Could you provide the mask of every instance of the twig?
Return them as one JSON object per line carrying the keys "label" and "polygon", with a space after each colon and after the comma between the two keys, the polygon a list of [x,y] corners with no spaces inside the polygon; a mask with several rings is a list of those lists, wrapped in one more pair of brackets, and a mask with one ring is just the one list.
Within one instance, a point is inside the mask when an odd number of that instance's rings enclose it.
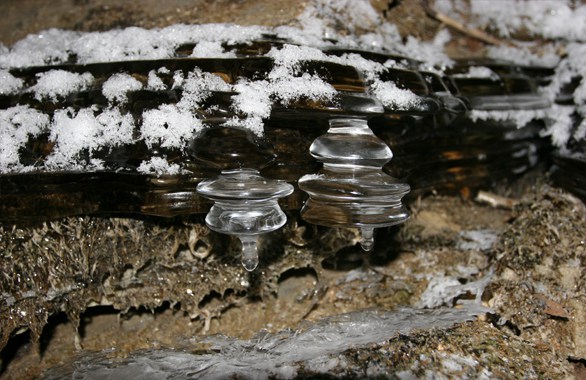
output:
{"label": "twig", "polygon": [[496,45],[503,45],[516,46],[515,44],[509,41],[504,41],[494,37],[479,29],[468,27],[462,23],[436,10],[429,4],[429,0],[422,0],[422,5],[428,15],[429,16],[464,34],[482,41],[489,44]]}
{"label": "twig", "polygon": [[515,207],[519,202],[518,200],[497,195],[489,192],[483,191],[479,191],[475,199],[475,201],[488,204],[495,208],[499,208],[511,209]]}

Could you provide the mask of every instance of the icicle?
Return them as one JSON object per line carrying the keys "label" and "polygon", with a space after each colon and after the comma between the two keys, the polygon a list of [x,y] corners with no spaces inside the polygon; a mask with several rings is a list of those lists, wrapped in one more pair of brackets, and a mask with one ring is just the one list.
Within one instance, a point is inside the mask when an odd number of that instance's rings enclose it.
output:
{"label": "icicle", "polygon": [[259,262],[258,251],[257,238],[256,236],[238,235],[238,237],[242,244],[242,257],[241,262],[244,268],[248,271],[253,271],[257,267]]}
{"label": "icicle", "polygon": [[372,228],[364,227],[362,228],[361,229],[361,239],[360,243],[363,250],[367,251],[371,251],[373,249],[374,243],[374,229]]}
{"label": "icicle", "polygon": [[223,170],[221,175],[214,179],[202,181],[196,189],[199,194],[216,202],[206,216],[206,223],[212,230],[222,233],[237,236],[242,243],[242,264],[246,270],[251,271],[257,267],[259,262],[258,249],[258,235],[276,230],[285,224],[286,216],[279,206],[277,199],[293,193],[293,186],[285,182],[265,179],[256,170],[250,169]]}
{"label": "icicle", "polygon": [[400,199],[410,191],[409,185],[401,182],[383,172],[382,168],[392,157],[392,152],[386,144],[372,133],[365,120],[357,118],[351,119],[331,119],[329,131],[315,140],[310,147],[310,154],[325,165],[317,175],[305,175],[299,181],[299,187],[310,195],[300,214],[304,219],[311,223],[333,227],[359,227],[362,233],[361,246],[366,251],[370,251],[374,246],[374,228],[385,227],[401,223],[408,219],[408,214]]}

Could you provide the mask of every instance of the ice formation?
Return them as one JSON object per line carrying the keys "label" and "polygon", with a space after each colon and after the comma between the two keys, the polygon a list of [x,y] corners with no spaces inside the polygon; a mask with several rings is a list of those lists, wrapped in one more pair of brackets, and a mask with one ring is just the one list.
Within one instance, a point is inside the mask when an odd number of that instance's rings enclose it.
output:
{"label": "ice formation", "polygon": [[[139,377],[143,379],[155,379],[164,378],[171,372],[174,379],[189,379],[195,376],[208,379],[243,378],[265,379],[276,378],[295,378],[302,368],[308,368],[317,373],[331,374],[333,368],[344,365],[343,353],[349,349],[382,344],[397,335],[407,335],[418,329],[446,329],[456,324],[471,320],[489,310],[474,303],[464,303],[458,308],[442,308],[427,310],[404,308],[393,311],[367,310],[338,315],[322,319],[303,330],[287,330],[274,334],[262,332],[248,341],[220,336],[213,336],[201,341],[210,347],[210,353],[195,354],[185,350],[156,349],[137,352],[121,360],[113,361],[108,354],[92,354],[81,358],[70,368],[58,368],[45,375],[45,379],[75,378],[92,379]],[[188,343],[189,348],[195,346],[193,341]],[[355,377],[362,377],[364,373],[356,373]],[[385,377],[389,373],[379,373]]]}
{"label": "ice formation", "polygon": [[318,175],[304,175],[298,182],[300,189],[308,193],[309,197],[305,203],[301,212],[302,217],[311,223],[333,227],[359,227],[362,234],[360,243],[365,252],[374,248],[374,228],[386,227],[402,223],[408,219],[407,212],[400,199],[409,192],[410,186],[391,177],[382,171],[382,166],[392,159],[392,152],[386,144],[372,133],[365,120],[361,119],[342,118],[330,120],[330,127],[327,133],[315,139],[310,148],[310,154],[325,165]]}
{"label": "ice formation", "polygon": [[259,265],[258,244],[258,236],[278,229],[286,223],[287,217],[278,204],[277,199],[289,195],[293,192],[293,186],[282,181],[264,179],[257,170],[249,169],[233,169],[231,170],[224,170],[218,178],[203,181],[198,184],[197,190],[199,194],[214,201],[214,204],[206,216],[206,224],[213,230],[221,233],[238,236],[242,244],[242,266],[249,271],[253,271]]}

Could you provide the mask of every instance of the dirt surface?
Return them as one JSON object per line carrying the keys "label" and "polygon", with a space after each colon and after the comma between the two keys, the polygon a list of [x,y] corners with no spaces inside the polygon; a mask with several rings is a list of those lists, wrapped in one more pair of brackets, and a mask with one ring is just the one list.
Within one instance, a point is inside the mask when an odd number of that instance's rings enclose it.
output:
{"label": "dirt surface", "polygon": [[9,0],[0,2],[0,12],[3,16],[3,21],[0,25],[0,42],[6,45],[11,45],[29,34],[52,28],[86,31],[101,31],[132,26],[149,28],[166,26],[179,23],[197,24],[208,23],[236,23],[242,25],[259,25],[274,26],[292,23],[305,6],[304,2],[281,0],[272,1],[260,0],[239,1],[227,0],[212,1],[202,0],[173,0],[165,1],[147,0],[133,1],[99,0],[59,0],[50,2],[43,0],[13,1]]}
{"label": "dirt surface", "polygon": [[[413,218],[402,227],[379,232],[375,251],[369,255],[359,250],[353,230],[330,230],[320,235],[324,247],[334,247],[330,252],[315,252],[317,260],[308,259],[303,266],[296,259],[278,267],[264,267],[263,274],[274,273],[273,281],[265,277],[256,295],[227,291],[223,295],[213,290],[203,296],[191,314],[180,304],[146,308],[134,307],[120,313],[120,307],[104,306],[91,307],[81,315],[79,331],[62,313],[51,318],[38,343],[28,342],[28,334],[14,337],[5,351],[4,378],[35,378],[46,369],[66,363],[80,353],[113,349],[115,357],[123,357],[140,349],[172,347],[187,337],[220,334],[246,339],[261,330],[276,332],[285,328],[295,328],[327,316],[373,307],[392,311],[398,307],[421,306],[432,283],[457,279],[465,291],[443,297],[437,292],[431,306],[454,305],[458,300],[480,298],[480,303],[493,309],[485,318],[441,331],[423,331],[407,338],[393,338],[378,348],[363,348],[347,351],[344,355],[357,369],[364,365],[365,355],[385,368],[408,371],[423,377],[427,371],[445,373],[442,363],[459,357],[472,358],[477,364],[471,369],[462,364],[462,374],[481,375],[483,368],[498,377],[520,376],[528,373],[530,378],[557,378],[574,375],[581,371],[586,345],[584,334],[584,274],[586,215],[583,203],[567,193],[546,185],[529,188],[514,210],[496,208],[455,197],[435,196],[422,199],[412,205]],[[488,286],[479,295],[475,284],[486,279]],[[137,304],[145,304],[142,292],[127,293],[137,297]],[[181,286],[174,286],[171,291],[189,291]],[[286,232],[289,247],[294,235]]]}

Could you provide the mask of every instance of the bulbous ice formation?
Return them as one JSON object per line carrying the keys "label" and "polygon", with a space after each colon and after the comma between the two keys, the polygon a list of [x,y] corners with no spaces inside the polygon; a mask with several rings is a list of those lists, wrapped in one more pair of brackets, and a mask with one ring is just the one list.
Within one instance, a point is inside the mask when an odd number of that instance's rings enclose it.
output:
{"label": "bulbous ice formation", "polygon": [[408,214],[400,199],[410,191],[409,185],[401,182],[382,171],[382,166],[392,159],[392,153],[389,147],[372,133],[365,120],[354,118],[331,120],[328,132],[315,140],[310,147],[310,154],[325,165],[318,174],[303,176],[299,181],[299,187],[310,195],[301,211],[302,217],[310,223],[332,227],[361,227],[362,236],[361,245],[364,250],[369,251],[374,247],[373,229],[402,223],[408,219]]}
{"label": "bulbous ice formation", "polygon": [[206,216],[206,223],[210,229],[224,234],[235,235],[239,238],[242,244],[242,264],[246,270],[251,271],[257,267],[259,261],[257,243],[258,235],[276,230],[285,224],[287,219],[285,214],[278,205],[277,199],[293,193],[293,186],[285,182],[265,179],[255,169],[235,169],[222,171],[221,175],[217,178],[203,181],[197,185],[197,193],[215,202]]}

